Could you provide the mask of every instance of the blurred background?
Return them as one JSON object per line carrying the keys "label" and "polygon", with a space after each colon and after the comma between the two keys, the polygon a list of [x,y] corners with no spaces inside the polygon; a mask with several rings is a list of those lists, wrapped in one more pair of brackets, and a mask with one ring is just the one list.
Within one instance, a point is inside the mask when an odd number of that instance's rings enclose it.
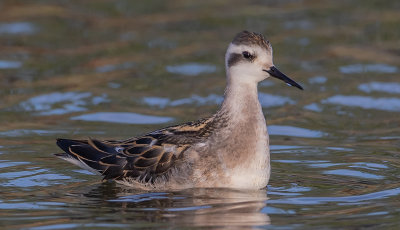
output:
{"label": "blurred background", "polygon": [[[44,1],[1,0],[0,6],[0,226],[17,229],[118,228],[144,228],[189,227],[198,228],[267,227],[273,229],[309,229],[314,226],[328,228],[388,228],[398,226],[400,213],[399,151],[400,147],[400,26],[400,1],[355,0],[209,1],[130,1],[126,0]],[[237,33],[246,29],[264,34],[272,43],[274,50],[274,63],[282,71],[302,85],[305,90],[301,91],[275,79],[268,79],[259,85],[259,97],[265,113],[271,138],[272,176],[267,190],[248,192],[221,190],[192,190],[177,192],[146,193],[109,183],[101,183],[100,179],[51,155],[60,151],[55,144],[56,137],[75,138],[124,139],[166,126],[208,116],[215,112],[222,101],[225,84],[224,54],[229,43]]]}

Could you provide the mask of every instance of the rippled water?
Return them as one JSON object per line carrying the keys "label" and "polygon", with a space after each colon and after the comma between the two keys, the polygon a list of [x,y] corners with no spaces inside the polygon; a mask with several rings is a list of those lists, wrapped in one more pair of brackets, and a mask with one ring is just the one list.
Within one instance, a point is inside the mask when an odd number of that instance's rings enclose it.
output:
{"label": "rippled water", "polygon": [[[82,2],[48,1],[27,2],[6,0],[1,3],[0,31],[0,229],[113,229],[117,228],[172,229],[246,229],[251,228],[288,229],[396,229],[400,224],[400,118],[400,64],[399,2],[395,1],[240,1],[233,2],[217,1],[149,1],[145,3],[133,1],[86,1]],[[258,191],[241,191],[226,189],[190,189],[182,191],[146,192],[103,181],[97,176],[52,156],[59,151],[55,144],[56,137],[76,138],[123,139],[173,124],[208,116],[216,110],[221,102],[225,85],[223,56],[228,43],[237,32],[245,29],[266,33],[274,48],[275,63],[281,70],[303,85],[305,90],[301,91],[270,78],[259,85],[259,97],[265,113],[270,134],[272,175],[268,188]]]}

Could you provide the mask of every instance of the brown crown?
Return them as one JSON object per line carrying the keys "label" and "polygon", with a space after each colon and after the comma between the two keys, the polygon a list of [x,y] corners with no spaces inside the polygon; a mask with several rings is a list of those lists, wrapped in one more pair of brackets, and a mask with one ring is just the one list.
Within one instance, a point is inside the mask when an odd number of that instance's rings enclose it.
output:
{"label": "brown crown", "polygon": [[236,45],[245,45],[252,46],[257,45],[261,47],[263,47],[269,50],[271,46],[269,41],[265,39],[265,37],[261,34],[256,33],[247,31],[243,31],[239,33],[238,33],[233,40],[232,43]]}

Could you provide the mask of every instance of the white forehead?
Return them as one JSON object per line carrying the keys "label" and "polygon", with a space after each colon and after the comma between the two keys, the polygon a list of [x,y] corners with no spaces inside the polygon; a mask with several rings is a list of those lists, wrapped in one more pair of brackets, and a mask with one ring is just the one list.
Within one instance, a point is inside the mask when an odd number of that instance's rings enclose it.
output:
{"label": "white forehead", "polygon": [[271,48],[267,50],[266,48],[255,45],[243,45],[245,44],[238,45],[231,43],[230,44],[226,53],[225,59],[226,65],[230,55],[234,53],[242,54],[244,51],[248,51],[251,54],[256,55],[256,58],[260,61],[264,60],[265,61],[270,61],[272,64],[272,46]]}
{"label": "white forehead", "polygon": [[255,51],[259,53],[269,53],[269,50],[268,50],[263,47],[255,45],[243,45],[245,44],[238,45],[231,43],[230,44],[227,51],[229,53],[240,53],[244,51]]}

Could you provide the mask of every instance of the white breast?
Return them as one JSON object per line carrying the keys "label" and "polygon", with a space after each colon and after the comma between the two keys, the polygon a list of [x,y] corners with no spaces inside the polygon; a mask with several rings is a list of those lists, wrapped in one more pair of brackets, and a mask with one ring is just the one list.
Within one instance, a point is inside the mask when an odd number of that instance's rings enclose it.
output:
{"label": "white breast", "polygon": [[263,133],[263,135],[259,135],[259,139],[257,141],[256,153],[247,153],[253,156],[250,161],[245,164],[240,165],[229,172],[231,180],[231,187],[253,189],[258,189],[266,187],[268,183],[270,175],[270,164],[269,143],[269,139],[267,131],[265,124],[263,129],[258,130]]}

